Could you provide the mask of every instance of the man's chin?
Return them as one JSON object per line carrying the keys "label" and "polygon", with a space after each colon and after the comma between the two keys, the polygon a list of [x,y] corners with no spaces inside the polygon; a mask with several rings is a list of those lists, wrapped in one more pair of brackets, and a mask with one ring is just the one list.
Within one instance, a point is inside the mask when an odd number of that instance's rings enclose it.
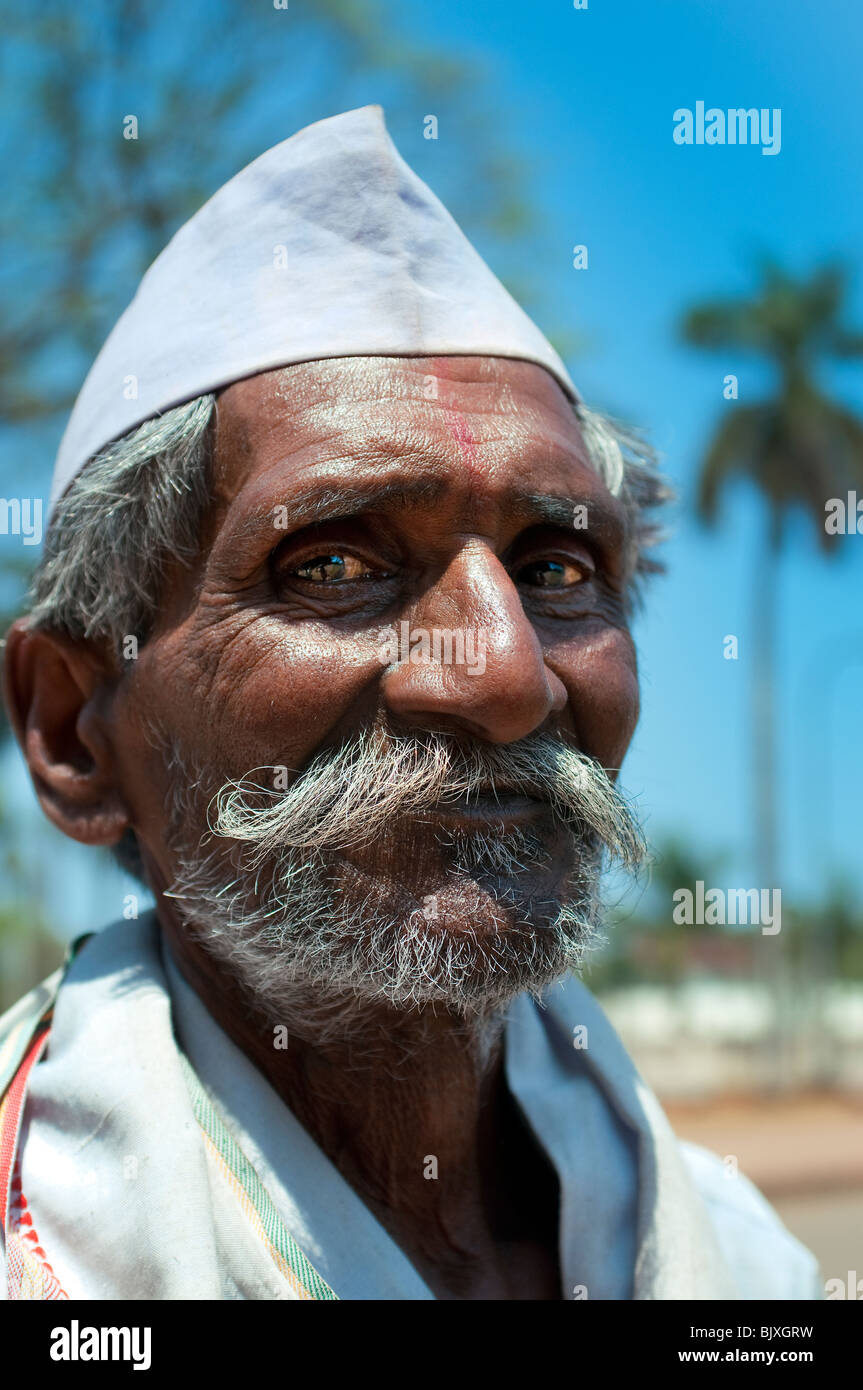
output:
{"label": "man's chin", "polygon": [[288,1023],[297,1034],[347,1036],[381,1013],[445,1012],[466,1019],[487,1017],[503,1009],[525,990],[536,995],[582,963],[596,925],[595,873],[591,862],[553,861],[514,873],[454,867],[440,856],[401,866],[353,850],[314,862],[291,853],[277,858],[257,878],[258,892],[223,892],[224,875],[215,865],[198,877],[198,894],[186,892],[183,901],[200,942],[243,986],[253,1009]]}
{"label": "man's chin", "polygon": [[496,877],[493,884],[481,876],[447,875],[419,899],[389,886],[375,876],[343,863],[337,876],[336,913],[283,938],[291,956],[293,977],[314,984],[325,996],[352,1000],[358,1006],[385,1006],[400,1012],[442,1009],[465,1018],[484,1016],[504,1008],[524,990],[536,995],[580,965],[595,932],[596,914],[592,892],[577,898],[559,897],[561,883],[569,884],[568,874],[548,871],[537,879]]}
{"label": "man's chin", "polygon": [[358,913],[381,922],[402,923],[403,927],[425,924],[433,931],[449,934],[454,940],[465,936],[502,937],[509,933],[520,936],[549,930],[559,918],[564,907],[582,894],[585,875],[574,868],[571,855],[516,869],[487,865],[454,867],[446,860],[418,866],[394,879],[389,873],[382,874],[374,857],[343,855],[330,866],[330,885],[335,897],[344,901],[350,914]]}

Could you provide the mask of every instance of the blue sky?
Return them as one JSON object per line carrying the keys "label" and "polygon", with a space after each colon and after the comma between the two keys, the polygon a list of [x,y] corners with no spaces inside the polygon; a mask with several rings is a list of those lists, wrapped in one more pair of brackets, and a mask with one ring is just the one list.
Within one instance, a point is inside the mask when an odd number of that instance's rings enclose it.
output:
{"label": "blue sky", "polygon": [[[413,39],[480,62],[486,73],[474,100],[528,164],[537,225],[509,256],[540,285],[543,301],[583,344],[568,364],[586,400],[646,427],[679,494],[666,578],[655,580],[636,630],[643,681],[643,714],[624,774],[654,836],[684,836],[708,866],[715,851],[728,854],[723,882],[754,883],[750,775],[750,688],[754,563],[763,533],[763,508],[744,485],[727,495],[720,531],[705,534],[692,519],[691,504],[699,457],[724,408],[722,382],[726,372],[738,375],[742,402],[769,390],[771,378],[755,359],[697,353],[678,342],[674,326],[682,308],[707,296],[745,294],[754,284],[754,261],[767,251],[800,273],[837,256],[854,272],[848,320],[863,328],[863,208],[859,65],[863,44],[863,8],[832,0],[814,6],[782,0],[654,0],[591,0],[585,12],[561,1],[442,0],[394,12]],[[791,897],[817,898],[835,870],[861,881],[859,796],[863,767],[859,720],[863,691],[863,536],[847,537],[836,559],[821,559],[805,522],[794,522],[781,562],[778,735],[781,887]],[[716,107],[782,108],[782,149],[772,158],[751,147],[678,146],[672,139],[674,110],[701,101]],[[116,915],[117,885],[90,872],[87,852],[58,847],[54,907],[60,927],[78,930],[92,912]],[[404,112],[390,131],[422,177],[441,193],[461,157],[458,130],[442,125],[437,142],[417,141],[418,120]],[[822,384],[863,414],[863,373],[860,363],[823,369]],[[386,98],[379,81],[354,81],[345,107]],[[728,632],[739,636],[740,660],[724,661],[721,641]],[[572,270],[572,244],[589,246],[589,270]],[[21,827],[35,824],[21,791]],[[495,268],[495,245],[476,240]],[[24,785],[10,762],[9,778]]]}

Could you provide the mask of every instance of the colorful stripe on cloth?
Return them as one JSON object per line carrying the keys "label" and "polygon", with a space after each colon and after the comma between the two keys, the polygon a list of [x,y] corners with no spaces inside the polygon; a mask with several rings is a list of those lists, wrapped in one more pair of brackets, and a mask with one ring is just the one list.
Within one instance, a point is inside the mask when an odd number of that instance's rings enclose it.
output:
{"label": "colorful stripe on cloth", "polygon": [[238,1199],[244,1212],[280,1273],[286,1278],[301,1300],[338,1300],[338,1297],[314,1268],[285,1227],[270,1196],[255,1170],[228,1130],[185,1055],[181,1051],[180,1058],[196,1117],[203,1133],[209,1151],[214,1157]]}
{"label": "colorful stripe on cloth", "polygon": [[21,1189],[21,1178],[16,1166],[16,1173],[12,1183],[9,1222],[6,1251],[8,1276],[7,1283],[7,1295],[10,1300],[68,1300],[69,1296],[60,1284],[42,1246],[25,1197]]}
{"label": "colorful stripe on cloth", "polygon": [[9,1224],[10,1191],[15,1165],[19,1134],[30,1072],[46,1047],[50,1025],[50,1013],[37,1022],[35,1029],[31,1026],[31,1035],[22,1058],[0,1102],[0,1224],[5,1235]]}
{"label": "colorful stripe on cloth", "polygon": [[207,1146],[235,1194],[247,1218],[279,1271],[288,1282],[299,1298],[314,1300],[338,1300],[338,1296],[320,1275],[286,1229],[270,1195],[208,1096],[188,1059],[182,1052],[179,1056],[197,1121],[202,1129]]}
{"label": "colorful stripe on cloth", "polygon": [[[65,1300],[69,1297],[59,1282],[40,1242],[29,1207],[21,1188],[19,1138],[29,1074],[46,1048],[50,1030],[50,1011],[38,1023],[24,1057],[0,1102],[0,1222],[4,1230],[8,1300]],[[301,1300],[337,1300],[337,1296],[311,1264],[283,1224],[268,1193],[255,1170],[232,1137],[186,1057],[178,1053],[196,1117],[206,1145],[230,1185],[244,1213],[273,1262]]]}
{"label": "colorful stripe on cloth", "polygon": [[[51,1013],[49,1008],[40,1020],[30,1040],[25,1054],[0,1102],[0,1221],[4,1234],[8,1300],[54,1300],[68,1298],[58,1281],[42,1247],[21,1187],[18,1146],[28,1080],[31,1072],[46,1048],[50,1029]],[[17,1029],[12,1044],[17,1047],[23,1039]]]}

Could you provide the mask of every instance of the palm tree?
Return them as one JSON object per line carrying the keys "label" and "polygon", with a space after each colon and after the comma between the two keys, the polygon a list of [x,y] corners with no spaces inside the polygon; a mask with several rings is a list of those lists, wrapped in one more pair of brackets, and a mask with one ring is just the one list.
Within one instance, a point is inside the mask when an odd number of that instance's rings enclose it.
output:
{"label": "palm tree", "polygon": [[801,506],[813,523],[820,547],[827,553],[839,539],[825,530],[825,505],[830,498],[844,498],[850,489],[863,488],[863,420],[821,392],[814,375],[820,357],[863,357],[863,334],[849,331],[840,323],[847,282],[842,270],[828,266],[799,281],[771,263],[764,268],[762,285],[750,300],[705,302],[692,308],[681,322],[684,340],[703,349],[754,352],[768,359],[776,369],[776,389],[770,397],[753,403],[732,406],[713,437],[702,464],[697,495],[697,512],[708,525],[717,522],[719,500],[725,485],[736,477],[748,478],[761,490],[769,509],[768,542],[761,548],[754,585],[754,753],[757,863],[762,886],[775,885],[777,850],[774,765],[775,617],[777,563],[789,511]]}
{"label": "palm tree", "polygon": [[[812,522],[821,550],[829,552],[839,539],[825,529],[825,506],[830,498],[844,498],[850,489],[863,489],[863,420],[821,391],[815,375],[820,359],[863,357],[863,334],[848,330],[842,323],[847,278],[840,268],[828,265],[799,280],[772,263],[763,268],[761,285],[751,298],[735,301],[715,300],[694,306],[680,324],[684,339],[700,349],[756,353],[771,362],[777,378],[773,394],[759,401],[731,406],[709,445],[701,467],[697,498],[698,515],[709,525],[716,523],[721,492],[735,477],[751,480],[761,492],[768,506],[768,535],[758,554],[753,595],[753,776],[756,859],[760,885],[771,888],[777,884],[777,845],[774,722],[775,710],[775,639],[778,560],[790,511],[801,506]],[[780,1036],[775,1062],[782,1076],[789,1005],[787,962],[781,949],[774,980]]]}

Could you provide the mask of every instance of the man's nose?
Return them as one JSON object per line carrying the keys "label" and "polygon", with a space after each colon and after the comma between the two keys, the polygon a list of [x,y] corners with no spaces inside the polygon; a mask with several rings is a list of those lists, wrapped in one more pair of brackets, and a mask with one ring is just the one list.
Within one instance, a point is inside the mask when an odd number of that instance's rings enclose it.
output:
{"label": "man's nose", "polygon": [[535,629],[525,613],[518,590],[504,566],[486,546],[463,550],[434,587],[428,590],[396,626],[399,661],[390,665],[383,679],[383,697],[390,711],[408,723],[451,727],[495,743],[512,743],[538,730],[551,713],[561,711],[567,703],[567,690],[557,675],[547,667]]}

